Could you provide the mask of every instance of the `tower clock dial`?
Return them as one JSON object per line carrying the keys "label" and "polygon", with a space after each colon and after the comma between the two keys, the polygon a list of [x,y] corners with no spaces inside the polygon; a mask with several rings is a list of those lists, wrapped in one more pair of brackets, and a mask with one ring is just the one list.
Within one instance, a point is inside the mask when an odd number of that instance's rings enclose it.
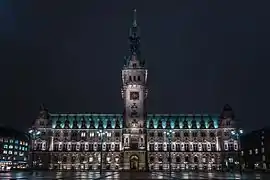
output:
{"label": "tower clock dial", "polygon": [[130,100],[139,100],[139,92],[130,92]]}

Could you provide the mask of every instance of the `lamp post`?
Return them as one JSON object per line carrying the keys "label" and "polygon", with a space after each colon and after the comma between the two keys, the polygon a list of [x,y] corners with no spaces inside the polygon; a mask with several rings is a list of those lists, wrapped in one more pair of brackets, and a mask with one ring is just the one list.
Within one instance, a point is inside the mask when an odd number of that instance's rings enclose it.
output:
{"label": "lamp post", "polygon": [[236,137],[238,144],[238,149],[237,153],[239,166],[239,171],[240,175],[242,175],[242,171],[241,160],[241,156],[240,152],[241,148],[241,143],[240,139],[241,140],[240,138],[243,133],[243,130],[241,129],[234,129],[236,130],[232,130],[231,133],[232,136]]}
{"label": "lamp post", "polygon": [[171,177],[171,146],[172,132],[173,134],[172,130],[170,130],[166,132],[163,133],[167,135],[166,136],[169,142],[169,174]]}
{"label": "lamp post", "polygon": [[103,128],[102,130],[99,130],[98,133],[101,139],[101,144],[100,159],[100,176],[102,173],[103,157],[102,158],[103,154],[103,136],[106,134],[103,132]]}
{"label": "lamp post", "polygon": [[33,171],[34,165],[34,151],[35,153],[34,147],[36,138],[40,135],[41,132],[36,128],[34,127],[30,129],[29,132],[28,132],[31,138],[32,145],[31,150],[32,148],[31,157],[31,161],[32,161],[31,163],[32,169]]}

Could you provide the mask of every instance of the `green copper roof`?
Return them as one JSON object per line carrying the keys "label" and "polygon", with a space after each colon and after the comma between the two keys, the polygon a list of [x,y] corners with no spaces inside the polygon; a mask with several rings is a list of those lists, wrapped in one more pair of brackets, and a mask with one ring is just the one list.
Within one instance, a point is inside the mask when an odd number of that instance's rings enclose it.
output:
{"label": "green copper roof", "polygon": [[[122,114],[50,114],[50,117],[52,128],[60,129],[64,128],[83,129],[87,128],[88,129],[99,129],[103,128],[106,129],[123,128],[123,118]],[[148,114],[146,124],[148,129],[187,129],[208,128],[212,129],[214,128],[218,128],[219,122],[219,115],[199,114]]]}

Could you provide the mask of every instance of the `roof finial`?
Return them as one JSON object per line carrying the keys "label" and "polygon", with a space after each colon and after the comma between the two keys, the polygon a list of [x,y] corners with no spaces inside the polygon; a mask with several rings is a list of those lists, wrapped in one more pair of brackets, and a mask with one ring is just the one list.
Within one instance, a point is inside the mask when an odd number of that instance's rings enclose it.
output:
{"label": "roof finial", "polygon": [[133,12],[133,27],[137,27],[137,20],[136,13],[136,9],[134,9]]}

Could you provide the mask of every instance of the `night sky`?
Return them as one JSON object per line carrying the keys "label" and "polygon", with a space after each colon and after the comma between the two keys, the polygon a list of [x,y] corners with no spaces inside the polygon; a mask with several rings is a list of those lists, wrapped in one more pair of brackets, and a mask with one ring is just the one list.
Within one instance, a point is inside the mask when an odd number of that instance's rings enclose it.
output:
{"label": "night sky", "polygon": [[121,71],[124,61],[124,56],[128,55],[128,34],[132,21],[132,9],[137,8],[138,23],[141,29],[142,55],[146,60],[149,71],[149,91],[148,112],[153,113],[219,113],[224,105],[228,103],[234,109],[237,119],[247,131],[265,126],[270,125],[269,112],[270,89],[269,84],[270,68],[270,27],[269,23],[270,15],[269,7],[270,3],[266,1],[225,1],[217,0],[213,1],[197,0],[154,1],[150,0],[139,1],[117,0],[54,1],[0,0],[0,80],[1,114],[0,123],[23,130],[31,126],[32,121],[37,117],[40,103],[45,103],[50,112],[70,112],[123,113],[123,103],[120,92],[121,84]]}

